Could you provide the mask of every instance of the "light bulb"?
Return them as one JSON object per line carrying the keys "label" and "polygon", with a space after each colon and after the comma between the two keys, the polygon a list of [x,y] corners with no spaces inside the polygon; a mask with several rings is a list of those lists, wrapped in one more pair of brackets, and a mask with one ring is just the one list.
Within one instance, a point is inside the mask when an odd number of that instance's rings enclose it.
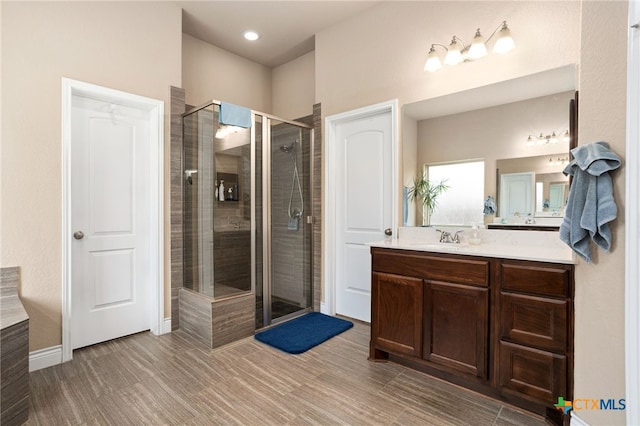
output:
{"label": "light bulb", "polygon": [[515,46],[513,39],[512,39],[510,31],[505,21],[504,20],[502,27],[498,33],[498,38],[494,46],[493,51],[495,53],[502,54],[508,52],[514,48]]}
{"label": "light bulb", "polygon": [[442,68],[442,65],[439,56],[432,45],[428,53],[426,62],[423,70],[430,72],[434,72]]}
{"label": "light bulb", "polygon": [[558,138],[554,131],[551,135],[549,139],[549,142],[552,143],[556,143],[558,142]]}
{"label": "light bulb", "polygon": [[446,54],[444,62],[448,65],[454,65],[458,64],[463,61],[460,44],[455,36],[454,36],[450,45],[449,46],[447,54]]}
{"label": "light bulb", "polygon": [[478,59],[482,57],[486,56],[487,52],[485,41],[480,32],[480,29],[478,28],[468,51],[468,56],[472,59]]}
{"label": "light bulb", "polygon": [[534,144],[534,140],[531,135],[529,135],[526,142],[526,146],[533,146]]}
{"label": "light bulb", "polygon": [[243,33],[244,38],[249,41],[255,41],[259,39],[260,37],[260,36],[257,32],[250,30],[249,30]]}
{"label": "light bulb", "polygon": [[568,130],[564,132],[561,138],[562,142],[570,142],[570,135]]}

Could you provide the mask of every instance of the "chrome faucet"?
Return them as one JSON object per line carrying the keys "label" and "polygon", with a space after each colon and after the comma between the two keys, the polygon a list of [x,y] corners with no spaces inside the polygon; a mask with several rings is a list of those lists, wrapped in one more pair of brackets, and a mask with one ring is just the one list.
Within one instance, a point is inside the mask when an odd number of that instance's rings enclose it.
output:
{"label": "chrome faucet", "polygon": [[460,243],[459,234],[463,232],[463,230],[460,230],[456,232],[452,235],[450,232],[437,229],[436,230],[436,231],[441,233],[439,242],[442,243],[447,243],[458,244]]}

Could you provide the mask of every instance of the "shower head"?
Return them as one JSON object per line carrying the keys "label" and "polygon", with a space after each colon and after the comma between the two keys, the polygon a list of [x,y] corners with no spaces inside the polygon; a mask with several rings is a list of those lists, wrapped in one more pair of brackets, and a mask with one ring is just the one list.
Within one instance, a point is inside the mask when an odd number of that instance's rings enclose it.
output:
{"label": "shower head", "polygon": [[296,145],[298,142],[298,140],[295,140],[295,141],[288,145],[284,145],[280,147],[280,150],[285,153],[291,153],[295,152],[296,146]]}

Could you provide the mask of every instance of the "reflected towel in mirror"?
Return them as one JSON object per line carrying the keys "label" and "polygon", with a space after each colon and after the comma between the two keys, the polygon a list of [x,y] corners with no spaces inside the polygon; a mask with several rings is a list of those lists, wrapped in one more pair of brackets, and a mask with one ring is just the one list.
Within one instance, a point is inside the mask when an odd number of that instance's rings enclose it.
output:
{"label": "reflected towel in mirror", "polygon": [[483,214],[486,215],[495,214],[496,210],[496,205],[493,196],[488,196],[484,202],[484,207]]}

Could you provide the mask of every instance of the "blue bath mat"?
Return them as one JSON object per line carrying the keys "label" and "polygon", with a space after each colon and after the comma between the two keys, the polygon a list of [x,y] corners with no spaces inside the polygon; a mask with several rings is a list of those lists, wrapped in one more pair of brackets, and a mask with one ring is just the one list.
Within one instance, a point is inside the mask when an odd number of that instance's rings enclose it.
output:
{"label": "blue bath mat", "polygon": [[349,329],[353,327],[353,323],[345,320],[330,316],[317,312],[312,312],[300,317],[289,321],[259,333],[255,334],[255,339],[269,345],[288,353],[295,354],[300,354]]}

